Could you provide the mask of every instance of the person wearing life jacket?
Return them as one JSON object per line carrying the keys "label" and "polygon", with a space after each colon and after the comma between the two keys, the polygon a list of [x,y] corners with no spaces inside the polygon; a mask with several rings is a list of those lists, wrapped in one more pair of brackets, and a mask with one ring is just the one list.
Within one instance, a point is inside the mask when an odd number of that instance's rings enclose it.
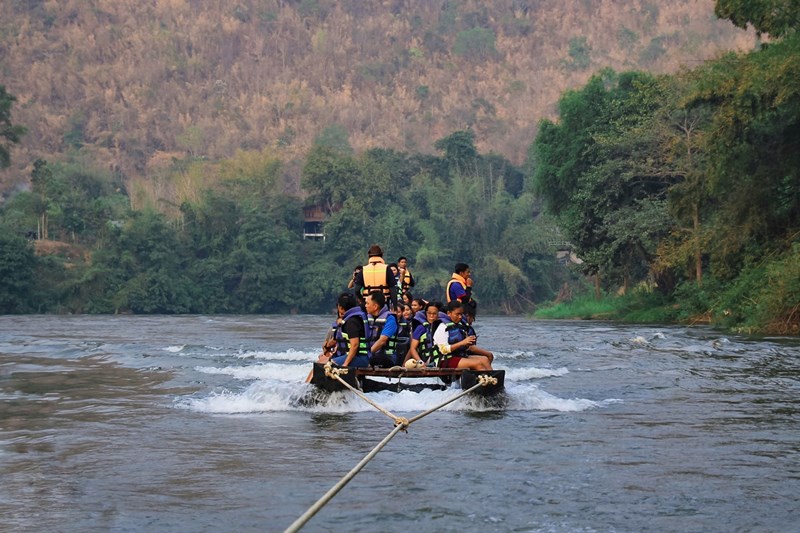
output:
{"label": "person wearing life jacket", "polygon": [[409,351],[406,357],[406,361],[412,359],[419,361],[427,365],[437,366],[441,355],[433,341],[433,333],[435,329],[441,321],[440,311],[443,307],[442,302],[431,302],[426,304],[424,311],[419,311],[415,316],[415,321],[418,323],[413,331]]}
{"label": "person wearing life jacket", "polygon": [[396,364],[395,355],[396,345],[397,323],[395,315],[390,312],[386,305],[386,299],[381,291],[376,290],[371,292],[366,296],[365,307],[368,315],[371,334],[368,339],[369,353],[369,365],[384,368],[392,367]]}
{"label": "person wearing life jacket", "polygon": [[413,332],[417,326],[425,322],[425,309],[428,304],[428,302],[421,298],[414,298],[409,305],[412,311],[411,330],[413,334]]}
{"label": "person wearing life jacket", "polygon": [[363,267],[361,264],[355,266],[352,276],[348,283],[347,288],[350,289],[355,289],[356,287],[356,282],[358,275],[362,273]]}
{"label": "person wearing life jacket", "polygon": [[[367,342],[369,331],[367,316],[358,304],[355,295],[349,292],[342,292],[337,299],[337,313],[340,318],[332,325],[331,330],[336,349],[331,350],[328,339],[324,345],[324,350],[316,361],[324,364],[330,361],[340,366],[348,366],[354,368],[365,367],[369,366],[369,354]],[[313,371],[309,374],[306,381],[311,382]]]}
{"label": "person wearing life jacket", "polygon": [[409,349],[412,330],[412,326],[413,314],[410,307],[404,304],[398,304],[396,313],[397,319],[398,329],[396,337],[397,341],[396,344],[395,359],[397,364],[404,363]]}
{"label": "person wearing life jacket", "polygon": [[[476,318],[477,304],[474,300],[472,300],[464,304],[464,313],[460,325],[467,336],[474,335],[477,343],[478,336],[473,326],[473,324]],[[486,356],[490,363],[493,362],[494,356],[491,351],[481,348],[474,344],[470,349],[470,354]]]}
{"label": "person wearing life jacket", "polygon": [[435,329],[433,340],[442,356],[438,365],[443,368],[460,368],[476,370],[492,370],[491,363],[487,357],[472,352],[477,339],[475,335],[468,335],[459,325],[464,313],[464,306],[459,300],[453,300],[445,307],[449,322],[441,322]]}
{"label": "person wearing life jacket", "polygon": [[398,284],[399,293],[401,298],[409,292],[411,287],[415,286],[415,281],[408,267],[408,261],[405,256],[401,256],[397,261],[398,271],[399,269]]}
{"label": "person wearing life jacket", "polygon": [[456,263],[453,274],[446,287],[446,303],[457,300],[463,303],[470,301],[472,293],[472,285],[471,270],[468,264],[462,263]]}
{"label": "person wearing life jacket", "polygon": [[354,284],[359,294],[364,298],[373,291],[378,290],[382,292],[387,300],[393,305],[394,295],[395,278],[383,258],[383,252],[380,246],[373,244],[368,251],[368,262],[363,267],[361,272],[356,274],[355,282]]}
{"label": "person wearing life jacket", "polygon": [[331,357],[335,355],[339,355],[346,352],[346,347],[344,351],[338,339],[341,326],[343,313],[342,314],[341,309],[337,304],[337,318],[331,325],[322,346],[323,351],[321,355]]}

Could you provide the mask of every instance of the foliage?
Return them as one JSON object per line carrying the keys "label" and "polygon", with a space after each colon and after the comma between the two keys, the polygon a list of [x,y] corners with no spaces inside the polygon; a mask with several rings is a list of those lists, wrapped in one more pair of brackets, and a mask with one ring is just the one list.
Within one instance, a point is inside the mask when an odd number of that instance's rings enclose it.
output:
{"label": "foliage", "polygon": [[591,54],[592,48],[588,43],[586,37],[583,36],[579,37],[574,37],[570,39],[568,53],[570,59],[564,64],[571,70],[582,71],[588,69],[591,63]]}
{"label": "foliage", "polygon": [[12,228],[0,224],[0,314],[24,313],[35,309],[32,299],[35,280],[34,275],[36,260],[30,242],[20,236],[16,235]]}
{"label": "foliage", "polygon": [[715,13],[718,17],[728,19],[741,29],[751,25],[760,33],[767,33],[774,37],[780,37],[796,30],[800,22],[800,3],[796,0],[715,0]]}
{"label": "foliage", "polygon": [[10,145],[19,143],[21,136],[26,132],[25,128],[19,125],[15,125],[11,123],[11,107],[16,98],[7,92],[4,85],[0,85],[0,169],[7,168],[10,164]]}
{"label": "foliage", "polygon": [[730,54],[674,76],[657,78],[639,73],[600,72],[582,88],[565,93],[559,103],[560,122],[544,121],[529,153],[534,190],[542,195],[547,211],[555,216],[590,272],[602,273],[605,288],[630,287],[641,281],[659,290],[646,298],[619,297],[615,318],[709,320],[720,326],[748,331],[797,331],[796,245],[800,227],[800,96],[796,80],[800,78],[800,39],[782,10],[789,5],[783,2],[719,2],[718,9],[738,24],[752,24],[781,38],[747,54]]}
{"label": "foliage", "polygon": [[468,30],[461,31],[457,33],[453,49],[454,54],[465,58],[472,61],[484,61],[494,58],[498,53],[495,47],[495,33],[489,29],[476,27]]}
{"label": "foliage", "polygon": [[[708,1],[674,0],[654,15],[652,3],[627,1],[621,9],[597,9],[597,2],[524,2],[519,0],[382,2],[316,0],[220,2],[216,0],[61,2],[5,2],[3,16],[3,77],[9,91],[21,99],[14,107],[14,120],[30,128],[24,143],[14,151],[16,169],[28,169],[37,158],[59,161],[78,151],[89,154],[101,168],[112,168],[128,178],[128,189],[147,188],[155,178],[154,163],[161,159],[189,157],[217,161],[232,157],[237,149],[258,150],[267,145],[280,149],[291,191],[299,191],[300,169],[309,148],[327,126],[337,124],[346,132],[355,154],[376,146],[431,152],[437,134],[465,127],[473,101],[484,101],[497,111],[491,118],[470,121],[483,145],[519,165],[537,119],[552,114],[552,107],[562,91],[584,81],[586,72],[558,69],[573,37],[565,21],[581,21],[581,33],[592,46],[591,56],[619,70],[635,62],[640,48],[616,37],[622,26],[644,35],[676,35],[664,47],[667,52],[648,68],[664,71],[697,58],[699,45],[707,56],[752,46],[752,34],[711,19]],[[28,177],[19,171],[2,179],[0,194],[8,192]],[[514,81],[529,89],[526,95],[506,93]],[[162,198],[179,207],[183,200],[162,192]]]}
{"label": "foliage", "polygon": [[660,81],[649,75],[633,72],[618,75],[607,70],[593,77],[583,90],[567,92],[560,102],[560,125],[545,121],[532,148],[532,157],[535,162],[534,180],[550,211],[556,215],[579,254],[589,261],[586,267],[592,271],[603,270],[611,283],[621,281],[627,287],[648,272],[639,267],[652,261],[659,241],[669,231],[671,224],[666,212],[665,193],[669,183],[668,176],[653,171],[651,162],[657,158],[650,130],[663,101],[663,91]]}
{"label": "foliage", "polygon": [[536,318],[549,319],[609,319],[615,308],[613,299],[596,300],[593,296],[586,294],[569,302],[555,305],[544,306],[537,309],[534,315]]}

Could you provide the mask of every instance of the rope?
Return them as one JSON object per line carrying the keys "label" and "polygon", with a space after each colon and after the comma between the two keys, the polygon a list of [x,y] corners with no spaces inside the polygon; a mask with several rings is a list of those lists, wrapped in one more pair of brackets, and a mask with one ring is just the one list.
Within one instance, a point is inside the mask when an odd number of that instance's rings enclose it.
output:
{"label": "rope", "polygon": [[393,420],[396,426],[402,426],[403,430],[408,426],[408,422],[405,418],[396,416],[364,395],[361,391],[353,387],[341,378],[340,374],[348,374],[348,368],[334,368],[329,360],[324,367],[326,376],[337,380],[379,411]]}
{"label": "rope", "polygon": [[464,396],[472,392],[480,387],[497,384],[497,379],[485,374],[478,375],[478,382],[471,388],[461,392],[437,406],[415,416],[408,420],[408,425],[426,416]]}
{"label": "rope", "polygon": [[478,382],[472,387],[456,395],[437,406],[422,413],[410,419],[395,416],[368,398],[360,391],[354,388],[342,379],[340,375],[349,373],[347,368],[334,368],[330,361],[325,365],[325,376],[338,380],[348,388],[377,409],[394,420],[395,426],[389,434],[377,445],[349,472],[302,515],[286,529],[284,533],[294,533],[298,531],[352,479],[358,472],[362,470],[371,459],[396,435],[401,431],[405,431],[410,424],[466,395],[480,387],[497,384],[497,379],[485,374],[478,375]]}
{"label": "rope", "polygon": [[326,504],[376,455],[403,427],[398,425],[349,472],[335,485],[313,505],[300,517],[285,530],[285,533],[293,533],[298,531]]}

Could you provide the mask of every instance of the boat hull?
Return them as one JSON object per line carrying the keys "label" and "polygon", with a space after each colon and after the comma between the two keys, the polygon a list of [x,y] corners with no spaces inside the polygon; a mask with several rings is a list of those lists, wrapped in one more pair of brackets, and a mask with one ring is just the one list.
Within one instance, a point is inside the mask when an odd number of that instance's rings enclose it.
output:
{"label": "boat hull", "polygon": [[[391,368],[362,368],[352,369],[346,374],[342,374],[341,378],[354,388],[369,392],[385,391],[398,392],[405,390],[410,390],[416,392],[423,390],[444,390],[453,382],[459,382],[462,389],[468,389],[477,384],[480,375],[488,375],[496,379],[498,383],[478,388],[473,392],[478,395],[489,396],[496,394],[504,389],[505,370],[477,371],[461,369],[451,369],[435,368],[407,369],[403,367]],[[321,363],[314,363],[311,383],[328,393],[348,389],[336,379],[325,376],[325,365]],[[439,378],[439,382],[433,383],[408,383],[421,378]],[[371,379],[375,377],[389,378],[396,381],[387,382]]]}

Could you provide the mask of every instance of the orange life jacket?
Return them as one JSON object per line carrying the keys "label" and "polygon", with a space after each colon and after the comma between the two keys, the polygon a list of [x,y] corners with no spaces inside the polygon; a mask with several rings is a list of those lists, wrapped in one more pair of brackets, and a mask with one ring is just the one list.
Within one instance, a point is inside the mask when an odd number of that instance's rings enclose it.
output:
{"label": "orange life jacket", "polygon": [[465,278],[459,275],[454,273],[451,278],[447,284],[446,289],[446,301],[448,304],[451,300],[450,295],[450,288],[453,283],[459,283],[466,292],[467,286]]}
{"label": "orange life jacket", "polygon": [[387,285],[387,266],[383,258],[375,256],[370,258],[368,263],[363,266],[362,274],[364,283],[362,295],[366,295],[375,290],[381,290],[388,297],[391,292],[391,287]]}

